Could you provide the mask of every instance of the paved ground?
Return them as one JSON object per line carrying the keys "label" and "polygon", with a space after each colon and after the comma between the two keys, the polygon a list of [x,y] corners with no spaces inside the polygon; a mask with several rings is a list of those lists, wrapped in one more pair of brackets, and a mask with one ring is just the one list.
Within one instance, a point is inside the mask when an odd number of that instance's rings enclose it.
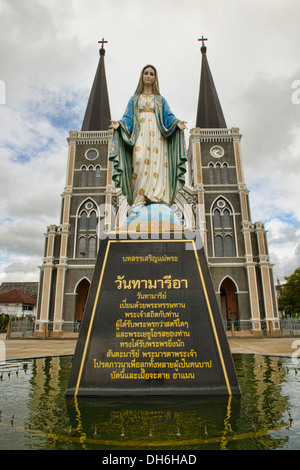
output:
{"label": "paved ground", "polygon": [[72,339],[49,340],[37,339],[12,339],[6,340],[6,334],[0,334],[0,359],[10,360],[11,359],[25,359],[41,357],[73,355],[75,350],[76,340]]}
{"label": "paved ground", "polygon": [[[54,356],[73,355],[75,350],[76,340],[72,339],[49,339],[45,340],[39,339],[24,339],[26,340],[14,339],[6,340],[6,334],[0,334],[0,360],[21,359],[26,359],[40,357]],[[286,356],[291,356],[300,346],[300,337],[276,338],[277,337],[267,338],[263,337],[259,338],[248,338],[228,337],[229,343],[232,353],[256,354],[263,355]]]}
{"label": "paved ground", "polygon": [[230,347],[232,353],[258,354],[259,355],[287,356],[291,357],[294,352],[300,347],[300,337],[296,337],[272,338],[228,338]]}

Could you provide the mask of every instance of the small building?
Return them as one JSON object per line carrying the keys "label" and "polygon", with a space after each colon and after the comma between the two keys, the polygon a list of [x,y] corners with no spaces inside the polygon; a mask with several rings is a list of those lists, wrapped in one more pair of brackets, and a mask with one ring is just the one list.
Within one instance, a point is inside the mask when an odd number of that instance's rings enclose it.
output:
{"label": "small building", "polygon": [[3,282],[0,287],[0,314],[8,314],[12,316],[24,316],[23,312],[29,312],[24,314],[28,315],[36,316],[36,310],[39,282]]}
{"label": "small building", "polygon": [[36,316],[36,309],[37,299],[30,296],[23,292],[19,290],[15,289],[6,293],[0,294],[0,314],[6,314],[13,317]]}

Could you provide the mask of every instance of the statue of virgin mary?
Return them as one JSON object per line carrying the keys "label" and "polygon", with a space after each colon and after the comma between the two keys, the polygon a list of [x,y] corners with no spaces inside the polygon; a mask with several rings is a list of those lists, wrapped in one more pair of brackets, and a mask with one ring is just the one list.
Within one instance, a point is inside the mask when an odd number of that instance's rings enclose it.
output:
{"label": "statue of virgin mary", "polygon": [[185,177],[186,148],[183,130],[186,129],[185,122],[177,119],[171,111],[167,101],[160,95],[156,68],[151,65],[147,65],[142,70],[136,92],[130,99],[122,119],[118,121],[111,121],[110,128],[114,129],[109,159],[114,163],[113,179],[126,197],[130,207],[139,204],[161,203],[171,206],[179,189],[184,185]]}

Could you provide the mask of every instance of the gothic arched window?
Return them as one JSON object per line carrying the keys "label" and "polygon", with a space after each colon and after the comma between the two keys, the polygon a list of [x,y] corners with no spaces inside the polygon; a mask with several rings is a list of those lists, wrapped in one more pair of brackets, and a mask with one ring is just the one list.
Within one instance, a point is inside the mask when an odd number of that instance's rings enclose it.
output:
{"label": "gothic arched window", "polygon": [[78,249],[78,257],[80,258],[84,258],[86,255],[86,239],[85,237],[81,237],[79,238]]}
{"label": "gothic arched window", "polygon": [[229,184],[229,177],[228,164],[227,162],[223,162],[222,166],[220,162],[215,163],[215,164],[211,162],[208,166],[209,184],[218,184],[216,185],[225,184]]}
{"label": "gothic arched window", "polygon": [[85,187],[86,185],[86,168],[84,165],[81,170],[81,187]]}
{"label": "gothic arched window", "polygon": [[224,257],[224,253],[223,238],[221,235],[217,235],[215,238],[215,249],[216,257]]}
{"label": "gothic arched window", "polygon": [[215,230],[217,228],[222,228],[222,224],[221,217],[219,209],[215,209],[214,214],[214,226]]}
{"label": "gothic arched window", "polygon": [[232,226],[231,220],[231,216],[229,211],[226,207],[223,212],[223,216],[224,228],[231,228]]}
{"label": "gothic arched window", "polygon": [[81,203],[78,209],[77,214],[77,231],[76,238],[77,242],[74,248],[74,256],[80,257],[84,257],[95,258],[97,254],[97,238],[95,237],[95,233],[97,228],[98,220],[98,208],[96,204],[92,199],[88,199]]}
{"label": "gothic arched window", "polygon": [[218,257],[232,257],[236,256],[237,251],[235,239],[234,224],[234,216],[232,207],[226,199],[221,197],[216,200],[212,206],[211,217],[212,242],[213,244],[213,256]]}
{"label": "gothic arched window", "polygon": [[79,224],[79,230],[86,230],[87,228],[87,214],[84,210],[80,215]]}
{"label": "gothic arched window", "polygon": [[97,218],[96,213],[97,212],[93,211],[90,213],[89,230],[96,230],[97,222]]}
{"label": "gothic arched window", "polygon": [[90,237],[88,243],[88,258],[96,258],[96,238],[94,237]]}
{"label": "gothic arched window", "polygon": [[88,169],[88,187],[93,187],[94,185],[94,169],[91,165]]}
{"label": "gothic arched window", "polygon": [[100,185],[100,174],[101,170],[100,166],[96,166],[95,184],[96,187],[99,187]]}
{"label": "gothic arched window", "polygon": [[219,163],[217,163],[216,166],[216,183],[218,184],[222,184],[221,168],[221,164]]}
{"label": "gothic arched window", "polygon": [[209,165],[209,180],[210,184],[214,184],[214,165],[215,164],[211,163]]}
{"label": "gothic arched window", "polygon": [[229,164],[225,163],[223,165],[223,183],[225,184],[229,184],[229,180],[228,165]]}
{"label": "gothic arched window", "polygon": [[225,248],[226,256],[229,257],[233,257],[234,255],[234,253],[233,240],[231,235],[226,235],[225,238]]}

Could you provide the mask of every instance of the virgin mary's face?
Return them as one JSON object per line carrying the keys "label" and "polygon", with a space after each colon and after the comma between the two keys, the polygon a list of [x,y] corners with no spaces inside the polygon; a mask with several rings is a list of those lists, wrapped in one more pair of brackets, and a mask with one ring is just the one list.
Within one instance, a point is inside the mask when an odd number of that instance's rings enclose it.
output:
{"label": "virgin mary's face", "polygon": [[152,86],[154,84],[155,80],[155,71],[150,67],[148,67],[144,70],[143,75],[143,83],[148,86]]}

